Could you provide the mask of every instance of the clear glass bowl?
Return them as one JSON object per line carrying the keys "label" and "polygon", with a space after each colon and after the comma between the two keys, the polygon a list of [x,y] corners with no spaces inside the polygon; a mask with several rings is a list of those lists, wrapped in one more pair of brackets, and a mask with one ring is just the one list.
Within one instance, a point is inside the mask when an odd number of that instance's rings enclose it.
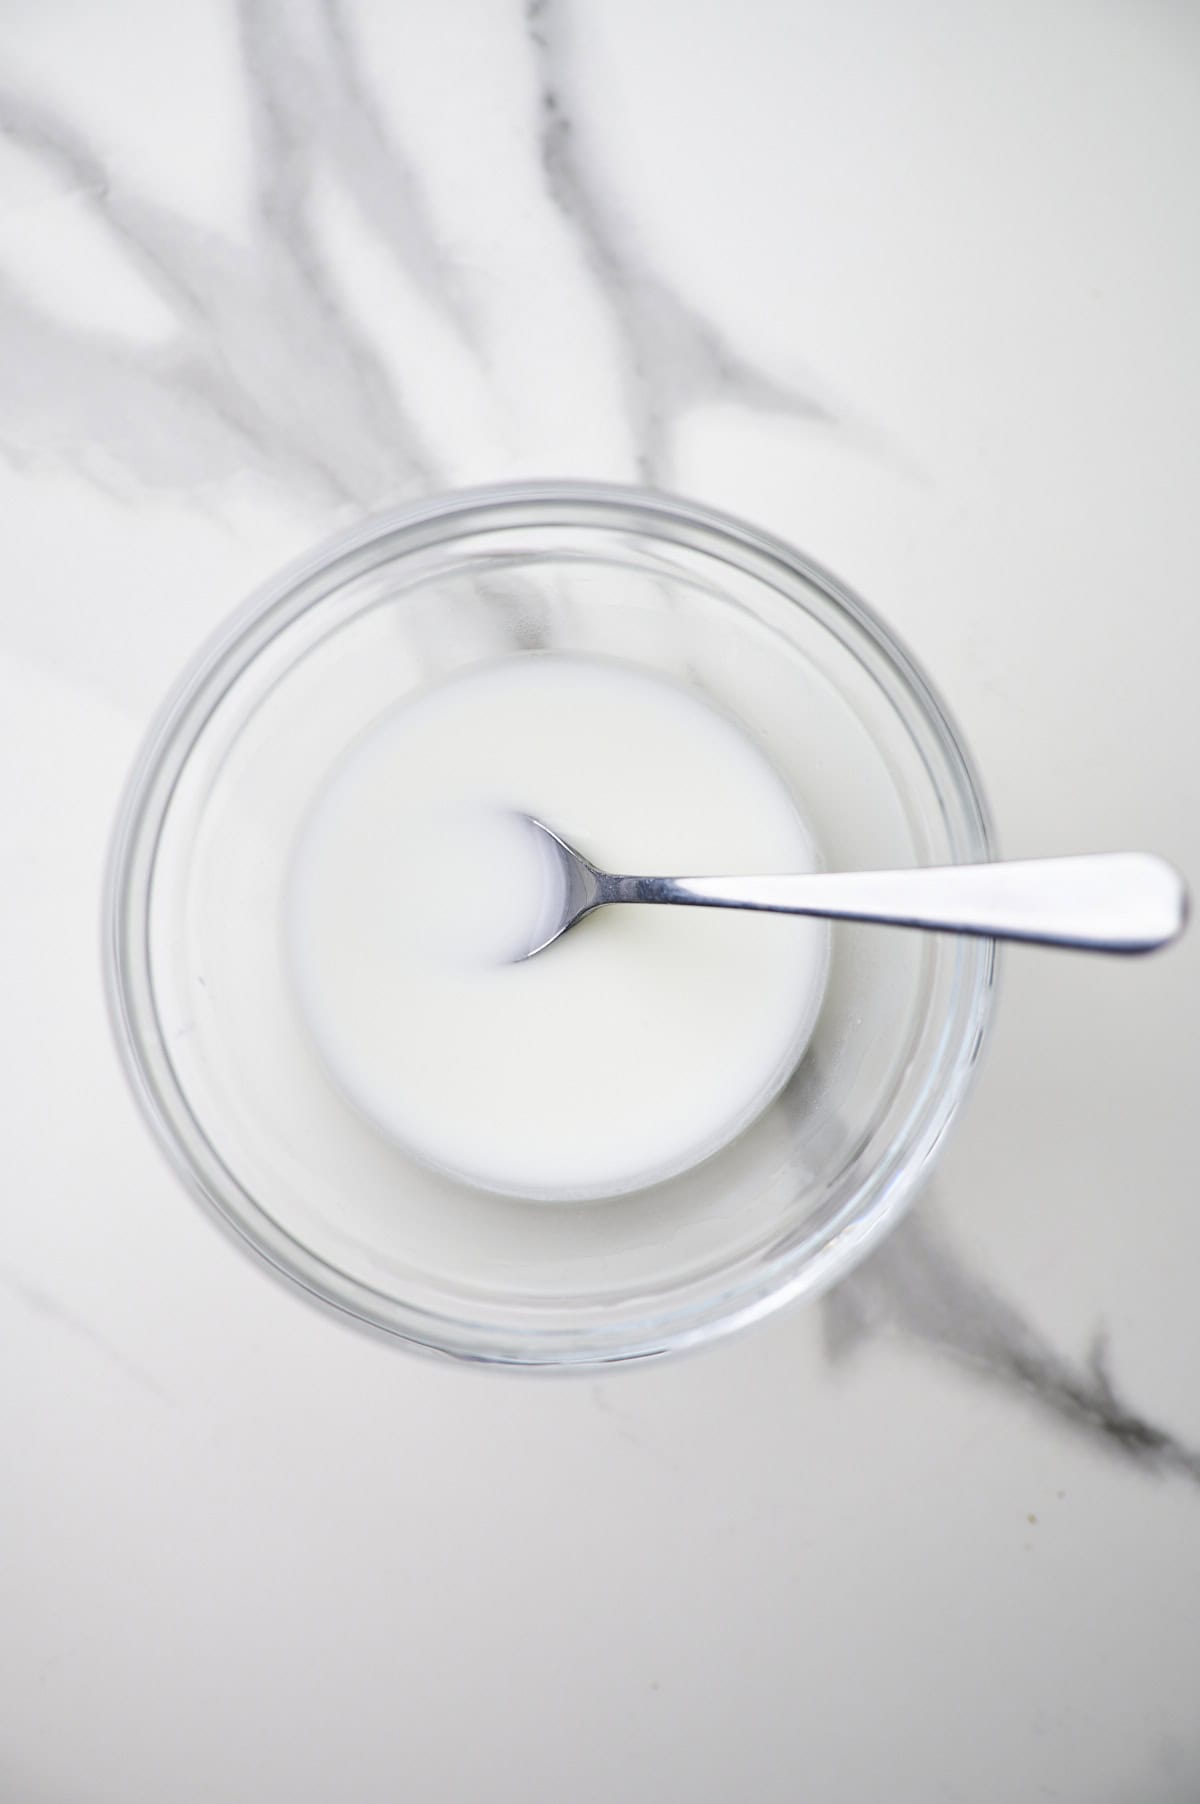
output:
{"label": "clear glass bowl", "polygon": [[979,861],[991,853],[984,804],[957,732],[914,662],[862,603],[785,543],[706,508],[630,488],[542,482],[453,494],[371,521],[323,548],[257,594],[182,681],[151,733],[130,782],[111,851],[106,930],[109,995],[122,1054],[148,1121],[188,1183],[269,1263],[317,1297],[407,1341],[469,1359],[564,1366],[642,1357],[703,1342],[829,1285],[858,1261],[899,1216],[963,1097],[988,1023],[995,959],[991,942],[843,924],[833,927],[829,985],[812,1042],[783,1092],[737,1140],[692,1170],[649,1189],[580,1204],[493,1195],[428,1170],[372,1131],[327,1082],[298,1020],[281,1045],[276,1028],[294,1007],[279,944],[282,882],[294,833],[316,785],[349,743],[404,695],[483,660],[546,649],[626,659],[695,690],[740,722],[791,786],[829,869]]}

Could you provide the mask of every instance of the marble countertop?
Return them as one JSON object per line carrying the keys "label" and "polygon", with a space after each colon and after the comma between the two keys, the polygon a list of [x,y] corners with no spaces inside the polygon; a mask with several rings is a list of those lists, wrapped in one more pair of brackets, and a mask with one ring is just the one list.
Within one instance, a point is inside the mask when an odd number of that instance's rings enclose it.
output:
{"label": "marble countertop", "polygon": [[925,1196],[891,1242],[824,1302],[686,1360],[565,1382],[441,1366],[365,1338],[265,1278],[175,1186],[126,1095],[102,1013],[97,885],[113,806],[141,732],[181,661],[239,599],[284,560],[365,512],[444,487],[529,474],[641,479],[717,504],[776,530],[846,578],[921,654],[973,745],[1010,855],[1149,845],[1200,878],[1198,623],[1200,13],[1169,0],[1123,5],[653,0],[244,0],[243,5],[14,0],[0,21],[0,493],[6,555],[0,614],[0,809],[5,1187],[0,1278],[0,1792],[12,1804],[750,1799],[1163,1804],[1200,1797],[1200,1353],[1196,1007],[1200,938],[1145,964],[1012,953],[987,1069]]}

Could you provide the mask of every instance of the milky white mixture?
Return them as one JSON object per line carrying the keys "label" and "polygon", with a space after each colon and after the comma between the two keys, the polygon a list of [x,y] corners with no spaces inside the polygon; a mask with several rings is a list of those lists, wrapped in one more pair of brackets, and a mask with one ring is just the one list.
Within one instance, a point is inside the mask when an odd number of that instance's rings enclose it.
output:
{"label": "milky white mixture", "polygon": [[286,898],[289,969],[306,1023],[330,1077],[363,1115],[422,1159],[481,1186],[533,1197],[590,1198],[625,1191],[681,1171],[729,1140],[768,1102],[794,1066],[812,1031],[824,986],[828,938],[825,923],[716,910],[621,906],[599,910],[546,951],[522,962],[512,958],[557,904],[557,872],[520,816],[536,815],[603,869],[688,875],[812,870],[816,853],[786,788],[748,737],[715,709],[669,682],[615,662],[538,652],[479,667],[400,704],[345,754],[314,799],[296,844]]}

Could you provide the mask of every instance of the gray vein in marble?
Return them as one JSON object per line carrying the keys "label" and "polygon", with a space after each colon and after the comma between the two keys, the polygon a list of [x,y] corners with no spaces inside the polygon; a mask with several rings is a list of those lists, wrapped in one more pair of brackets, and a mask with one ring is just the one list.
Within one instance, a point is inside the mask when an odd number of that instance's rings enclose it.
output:
{"label": "gray vein in marble", "polygon": [[134,1361],[104,1334],[61,1301],[6,1267],[0,1267],[0,1287],[35,1313],[59,1325],[98,1352],[126,1378],[164,1402],[173,1401],[152,1375]]}
{"label": "gray vein in marble", "polygon": [[[411,186],[401,165],[395,169],[396,187],[390,208],[378,204],[387,184],[367,150],[380,154],[381,139],[363,131],[362,94],[336,12],[326,4],[310,12],[315,40],[310,56],[304,56],[297,24],[305,8],[291,0],[240,0],[239,15],[257,145],[255,162],[261,215],[283,280],[293,275],[317,316],[324,354],[340,366],[340,381],[358,393],[366,443],[405,445],[411,467],[408,476],[428,485],[435,478],[432,461],[400,403],[390,374],[339,299],[312,223],[311,202],[316,167],[323,161],[349,175],[351,189],[376,201],[370,210],[377,224],[382,213],[398,230],[384,233],[386,244],[415,245],[416,279],[445,303],[444,283],[435,279],[432,234],[422,213],[413,212]],[[341,152],[348,138],[355,154],[347,158]]]}
{"label": "gray vein in marble", "polygon": [[833,423],[827,409],[814,397],[774,377],[735,348],[713,323],[702,317],[659,273],[651,269],[602,197],[582,155],[566,96],[569,68],[568,42],[559,0],[526,0],[525,17],[537,77],[541,158],[550,197],[577,234],[613,317],[625,354],[625,384],[637,447],[638,473],[644,481],[657,481],[669,476],[672,434],[677,421],[694,406],[709,400],[732,399],[756,410],[823,424]]}
{"label": "gray vein in marble", "polygon": [[[310,208],[315,160],[323,153],[321,139],[313,135],[321,116],[312,82],[297,80],[296,63],[284,53],[289,39],[272,7],[259,0],[242,0],[240,15],[257,150],[255,159],[261,216],[268,240],[266,259],[274,290],[288,292],[298,321],[307,312],[311,318],[295,337],[295,349],[302,358],[318,350],[341,396],[356,399],[357,430],[347,441],[347,451],[390,442],[408,453],[403,486],[428,483],[433,475],[431,460],[399,405],[389,373],[340,301],[312,226]],[[320,414],[311,420],[314,433],[322,429]]]}
{"label": "gray vein in marble", "polygon": [[339,93],[339,126],[335,146],[347,184],[385,244],[417,288],[438,311],[455,323],[463,340],[479,354],[478,327],[457,265],[444,249],[416,174],[394,144],[361,69],[341,0],[324,0],[325,54]]}
{"label": "gray vein in marble", "polygon": [[[0,417],[4,448],[14,463],[49,455],[71,463],[92,480],[105,480],[96,446],[149,487],[191,484],[259,468],[328,504],[372,505],[438,482],[433,460],[394,392],[389,373],[340,303],[311,221],[313,184],[320,167],[336,169],[366,216],[381,229],[410,276],[454,312],[451,272],[439,263],[412,182],[371,121],[339,17],[331,5],[312,13],[318,42],[293,93],[287,83],[301,53],[289,50],[298,17],[246,0],[242,12],[261,225],[250,244],[230,242],[175,215],[110,176],[101,159],[69,123],[25,93],[0,92],[0,131],[37,158],[88,204],[119,252],[169,308],[176,329],[169,343],[140,347],[56,319],[11,290],[0,292],[4,324],[0,382],[7,402]],[[56,377],[53,410],[39,389],[48,370]]]}
{"label": "gray vein in marble", "polygon": [[844,1360],[874,1334],[891,1333],[922,1344],[1033,1402],[1040,1410],[1088,1436],[1093,1442],[1148,1468],[1177,1473],[1200,1484],[1200,1451],[1135,1409],[1120,1395],[1109,1372],[1107,1338],[1098,1331],[1086,1358],[1076,1362],[1061,1354],[1034,1325],[967,1266],[925,1209],[908,1217],[871,1258],[826,1298],[823,1306],[826,1347],[833,1361]]}
{"label": "gray vein in marble", "polygon": [[[10,291],[0,295],[6,328],[0,336],[0,381],[8,398],[4,447],[15,463],[39,454],[62,455],[95,480],[102,480],[93,448],[105,444],[118,462],[152,487],[227,472],[271,456],[308,485],[342,500],[346,492],[330,468],[298,446],[286,444],[268,419],[240,393],[218,339],[223,248],[131,192],[113,190],[103,165],[71,127],[26,96],[0,91],[0,132],[38,157],[87,200],[130,262],[139,269],[176,317],[181,337],[176,347],[139,349],[55,320]],[[53,418],[44,411],[41,387],[46,370],[55,372],[56,390]],[[18,421],[27,433],[23,442],[12,435]]]}

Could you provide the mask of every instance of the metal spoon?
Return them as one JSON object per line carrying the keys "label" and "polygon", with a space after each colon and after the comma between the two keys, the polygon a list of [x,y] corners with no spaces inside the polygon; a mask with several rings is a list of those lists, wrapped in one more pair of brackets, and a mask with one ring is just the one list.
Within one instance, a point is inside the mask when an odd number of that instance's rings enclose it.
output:
{"label": "metal spoon", "polygon": [[1188,916],[1188,892],[1182,877],[1166,862],[1153,854],[1127,853],[870,872],[751,876],[671,877],[611,874],[600,870],[541,822],[527,816],[555,879],[546,887],[553,898],[521,958],[540,953],[596,908],[619,903],[662,904],[740,909],[870,922],[1111,953],[1144,953],[1166,945],[1181,935]]}

